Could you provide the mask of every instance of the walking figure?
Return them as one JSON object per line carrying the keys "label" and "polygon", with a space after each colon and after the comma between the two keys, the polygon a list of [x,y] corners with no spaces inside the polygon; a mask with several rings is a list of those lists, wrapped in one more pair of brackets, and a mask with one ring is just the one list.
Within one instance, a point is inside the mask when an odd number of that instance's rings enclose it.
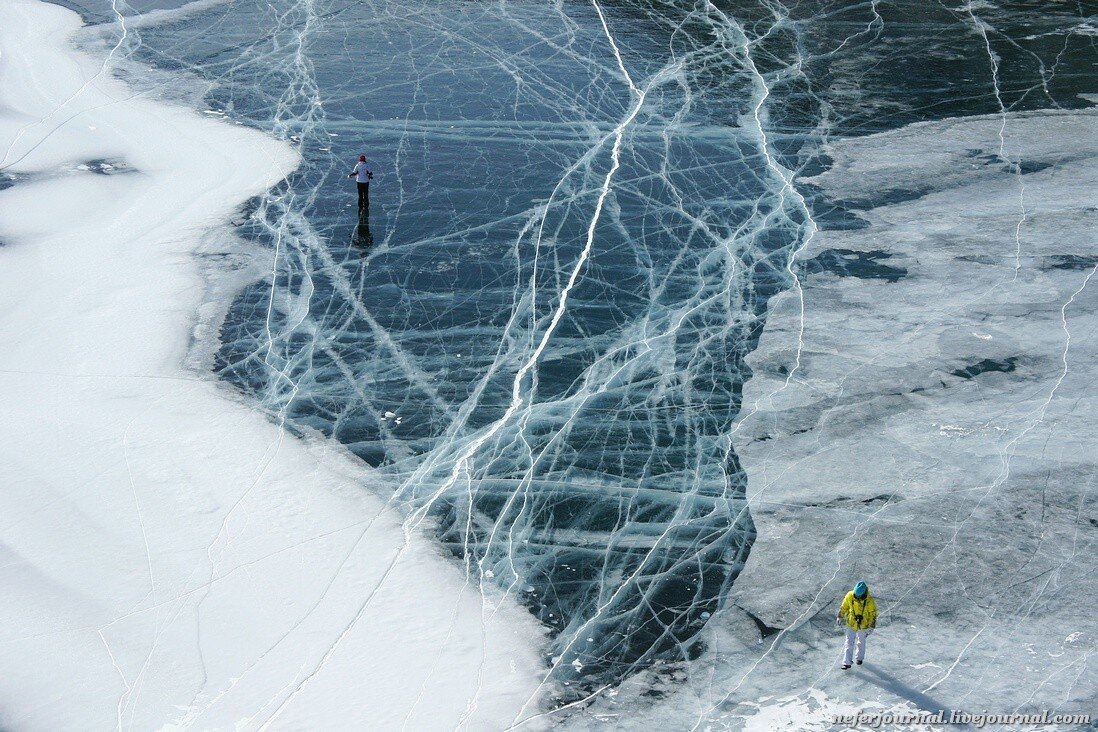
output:
{"label": "walking figure", "polygon": [[870,595],[867,584],[863,581],[859,581],[852,590],[845,595],[836,618],[837,625],[845,620],[846,626],[846,636],[841,669],[845,670],[849,669],[857,646],[856,663],[861,666],[865,656],[867,637],[875,629],[877,618],[877,609],[875,599]]}
{"label": "walking figure", "polygon": [[358,194],[358,206],[360,213],[369,210],[369,181],[373,178],[373,174],[367,163],[365,155],[360,155],[356,164],[348,177],[355,178],[357,184]]}

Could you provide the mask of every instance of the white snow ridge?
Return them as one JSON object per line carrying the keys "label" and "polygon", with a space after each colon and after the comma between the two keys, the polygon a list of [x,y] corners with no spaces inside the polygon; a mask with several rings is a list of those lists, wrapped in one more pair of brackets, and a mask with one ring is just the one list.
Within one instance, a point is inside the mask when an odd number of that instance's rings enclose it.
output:
{"label": "white snow ridge", "polygon": [[[293,438],[238,401],[208,373],[184,366],[197,312],[216,313],[196,257],[205,231],[221,226],[242,202],[278,181],[297,164],[290,148],[257,132],[134,96],[102,60],[72,53],[67,39],[81,24],[74,12],[31,0],[5,0],[0,9],[0,168],[22,181],[0,193],[0,523],[0,728],[16,730],[139,729],[408,729],[499,728],[535,693],[539,660],[531,645],[540,634],[526,613],[507,606],[489,612],[478,591],[427,541],[405,533],[399,520],[360,487],[371,478],[358,464]],[[222,239],[204,244],[207,255],[233,246]],[[88,161],[110,161],[99,176]]]}

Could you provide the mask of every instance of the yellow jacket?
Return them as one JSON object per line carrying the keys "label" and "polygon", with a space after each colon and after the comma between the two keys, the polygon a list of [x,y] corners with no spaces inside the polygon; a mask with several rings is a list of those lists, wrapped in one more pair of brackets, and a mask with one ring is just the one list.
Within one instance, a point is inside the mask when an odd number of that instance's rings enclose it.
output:
{"label": "yellow jacket", "polygon": [[848,627],[857,630],[862,630],[875,627],[877,618],[877,611],[876,602],[869,592],[864,599],[856,599],[853,591],[849,591],[844,598],[839,610],[839,617],[845,620]]}

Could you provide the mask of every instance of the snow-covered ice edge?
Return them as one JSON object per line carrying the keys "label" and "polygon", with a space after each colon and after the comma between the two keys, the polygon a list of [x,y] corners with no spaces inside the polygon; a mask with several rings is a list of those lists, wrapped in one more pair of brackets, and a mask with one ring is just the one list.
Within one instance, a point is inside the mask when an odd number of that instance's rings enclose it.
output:
{"label": "snow-covered ice edge", "polygon": [[203,311],[218,310],[196,254],[209,231],[223,228],[237,206],[282,179],[298,162],[293,149],[269,136],[143,97],[112,76],[110,61],[73,50],[69,38],[82,24],[75,12],[34,0],[8,0],[0,6],[0,399],[0,580],[5,597],[0,606],[0,727],[7,729],[165,728],[484,729],[505,727],[539,686],[539,628],[521,609],[488,601],[428,539],[408,534],[397,516],[364,488],[369,471],[330,445],[310,444],[290,436],[207,374],[188,367],[188,348]]}

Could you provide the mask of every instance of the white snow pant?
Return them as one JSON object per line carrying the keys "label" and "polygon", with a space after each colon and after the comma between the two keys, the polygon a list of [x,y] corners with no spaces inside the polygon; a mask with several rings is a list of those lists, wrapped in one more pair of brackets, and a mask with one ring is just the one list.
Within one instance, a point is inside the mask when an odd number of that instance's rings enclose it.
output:
{"label": "white snow pant", "polygon": [[846,637],[843,656],[843,665],[847,666],[851,665],[855,650],[855,642],[857,645],[857,661],[861,662],[864,658],[865,654],[867,638],[867,630],[856,630],[846,627]]}

